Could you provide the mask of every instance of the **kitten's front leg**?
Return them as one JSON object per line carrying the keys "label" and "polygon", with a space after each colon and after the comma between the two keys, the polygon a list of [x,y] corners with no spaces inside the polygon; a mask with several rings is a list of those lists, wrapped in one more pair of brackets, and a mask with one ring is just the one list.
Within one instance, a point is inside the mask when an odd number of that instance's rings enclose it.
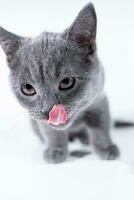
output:
{"label": "kitten's front leg", "polygon": [[46,129],[45,127],[44,133],[45,131],[46,140],[47,144],[46,144],[47,146],[45,151],[44,154],[45,159],[50,163],[58,163],[62,162],[66,160],[68,156],[68,136],[64,131],[60,131],[52,129],[47,127]]}
{"label": "kitten's front leg", "polygon": [[92,142],[95,150],[98,155],[103,159],[108,160],[112,160],[116,159],[119,155],[119,151],[118,147],[114,144],[113,143],[110,138],[109,136],[109,132],[105,129],[101,128],[103,129],[94,128],[96,129],[92,129]]}
{"label": "kitten's front leg", "polygon": [[107,159],[111,160],[116,159],[119,155],[119,151],[118,147],[114,144],[113,143],[110,136],[110,126],[111,122],[109,113],[109,109],[108,102],[106,97],[104,97],[95,108],[91,111],[86,113],[86,120],[91,129],[91,138],[90,138],[95,150],[100,156],[103,159]]}

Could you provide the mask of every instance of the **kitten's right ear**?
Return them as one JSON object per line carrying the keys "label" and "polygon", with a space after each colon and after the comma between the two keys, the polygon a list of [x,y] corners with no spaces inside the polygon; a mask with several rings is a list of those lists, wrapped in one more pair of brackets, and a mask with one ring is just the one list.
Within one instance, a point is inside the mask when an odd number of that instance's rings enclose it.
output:
{"label": "kitten's right ear", "polygon": [[90,3],[86,5],[79,13],[72,25],[67,29],[65,31],[62,36],[72,41],[76,42],[79,46],[91,48],[92,52],[95,49],[96,45],[95,46],[96,39],[96,35],[97,19],[95,9],[92,3]]}
{"label": "kitten's right ear", "polygon": [[10,62],[19,48],[20,48],[23,43],[25,39],[25,38],[22,37],[14,34],[10,32],[9,32],[1,27],[0,28],[0,44],[2,47],[7,57],[7,61]]}

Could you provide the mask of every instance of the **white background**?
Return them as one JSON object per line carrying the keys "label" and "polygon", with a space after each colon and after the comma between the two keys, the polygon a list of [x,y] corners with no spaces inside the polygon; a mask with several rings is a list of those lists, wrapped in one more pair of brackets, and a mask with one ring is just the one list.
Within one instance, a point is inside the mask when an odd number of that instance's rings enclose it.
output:
{"label": "white background", "polygon": [[[33,133],[30,127],[27,114],[15,99],[10,89],[10,84],[8,80],[9,71],[6,65],[5,56],[1,48],[0,50],[0,199],[3,200],[22,200],[26,199],[64,200],[68,199],[87,200],[105,199],[114,200],[118,199],[129,200],[134,199],[134,129],[116,130],[112,130],[113,140],[119,145],[121,152],[121,158],[117,161],[102,161],[94,154],[81,159],[71,160],[63,164],[55,165],[48,165],[42,158],[43,148],[38,139]],[[123,119],[134,120],[134,62],[133,55],[134,41],[133,37],[134,33],[134,0],[94,0],[93,2],[95,5],[98,17],[98,30],[97,34],[98,50],[99,56],[105,68],[106,79],[105,90],[109,97],[111,106],[111,111],[113,118],[119,118]],[[39,34],[44,30],[58,32],[63,30],[70,25],[80,10],[89,1],[83,0],[52,0],[28,0],[18,1],[0,0],[0,25],[10,31],[23,36],[35,36]],[[79,145],[78,148],[84,148]]]}

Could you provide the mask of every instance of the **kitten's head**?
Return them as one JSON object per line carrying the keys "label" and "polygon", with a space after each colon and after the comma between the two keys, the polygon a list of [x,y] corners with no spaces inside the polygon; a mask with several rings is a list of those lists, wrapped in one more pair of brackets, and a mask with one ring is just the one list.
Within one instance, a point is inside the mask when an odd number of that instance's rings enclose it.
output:
{"label": "kitten's head", "polygon": [[53,105],[60,104],[64,105],[67,115],[67,123],[58,126],[57,128],[64,128],[72,124],[74,120],[83,108],[91,105],[100,93],[102,89],[103,81],[102,74],[102,70],[99,64],[96,54],[96,45],[95,41],[96,35],[96,17],[95,10],[92,4],[89,4],[83,8],[72,25],[62,33],[53,33],[45,32],[35,38],[26,38],[15,35],[0,27],[0,43],[5,52],[10,70],[11,83],[15,94],[20,102],[28,111],[34,119],[43,120],[48,120],[48,115]]}

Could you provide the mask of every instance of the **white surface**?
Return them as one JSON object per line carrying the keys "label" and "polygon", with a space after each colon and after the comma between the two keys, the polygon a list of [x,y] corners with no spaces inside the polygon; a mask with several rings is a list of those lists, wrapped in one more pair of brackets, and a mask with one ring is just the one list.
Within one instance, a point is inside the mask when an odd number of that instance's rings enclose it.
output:
{"label": "white surface", "polygon": [[[114,200],[119,200],[134,199],[134,142],[134,129],[128,129],[117,131],[113,130],[112,135],[115,142],[119,145],[121,152],[120,160],[116,161],[100,161],[96,155],[92,154],[84,158],[71,161],[57,165],[48,165],[42,160],[43,148],[38,139],[32,132],[29,125],[27,114],[20,106],[12,95],[8,81],[8,69],[6,65],[4,52],[0,49],[0,126],[0,199],[5,200],[25,200],[29,199],[62,200],[83,200],[99,200],[103,199]],[[106,85],[105,89],[109,96],[110,100],[113,117],[120,117],[134,120],[134,93],[133,95],[134,83],[133,77],[134,71],[134,66],[133,51],[134,41],[133,37],[134,33],[134,3],[132,0],[120,1],[94,0],[98,16],[98,34],[97,38],[99,55],[105,67],[106,75]],[[0,13],[1,25],[7,29],[18,34],[35,36],[44,30],[55,31],[61,31],[67,27],[72,22],[79,11],[88,1],[84,0],[73,0],[63,1],[59,0],[55,1],[50,0],[26,1],[27,0],[19,1],[0,0]]]}

